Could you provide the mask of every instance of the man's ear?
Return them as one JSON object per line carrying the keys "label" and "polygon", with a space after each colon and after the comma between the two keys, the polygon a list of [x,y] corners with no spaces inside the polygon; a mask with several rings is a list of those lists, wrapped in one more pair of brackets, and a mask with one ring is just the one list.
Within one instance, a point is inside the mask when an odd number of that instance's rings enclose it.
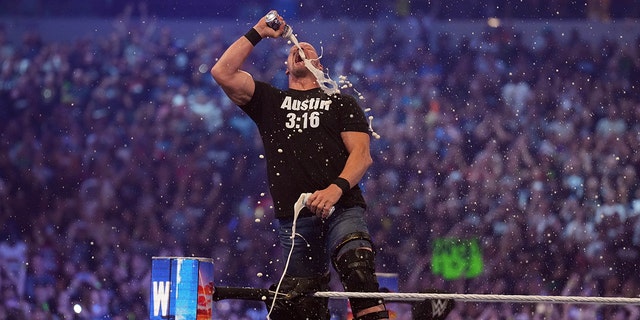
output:
{"label": "man's ear", "polygon": [[289,75],[290,73],[289,69],[286,69],[285,72],[286,75]]}

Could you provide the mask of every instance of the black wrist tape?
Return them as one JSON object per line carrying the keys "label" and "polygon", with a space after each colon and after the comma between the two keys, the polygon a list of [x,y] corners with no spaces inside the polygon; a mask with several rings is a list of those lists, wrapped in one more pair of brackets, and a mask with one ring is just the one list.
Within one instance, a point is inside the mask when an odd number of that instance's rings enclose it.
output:
{"label": "black wrist tape", "polygon": [[254,29],[256,28],[252,28],[243,36],[248,39],[254,47],[262,40],[262,38],[259,33]]}
{"label": "black wrist tape", "polygon": [[337,185],[342,191],[343,195],[345,194],[351,189],[349,181],[341,177],[337,177],[333,182],[333,184]]}

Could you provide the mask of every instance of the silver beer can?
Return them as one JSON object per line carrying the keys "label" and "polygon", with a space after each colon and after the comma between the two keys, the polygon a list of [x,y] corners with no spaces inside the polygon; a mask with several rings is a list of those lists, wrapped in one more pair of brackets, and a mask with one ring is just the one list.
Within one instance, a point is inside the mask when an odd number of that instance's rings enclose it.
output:
{"label": "silver beer can", "polygon": [[275,30],[279,30],[281,23],[279,19],[279,15],[277,11],[276,10],[272,10],[267,13],[265,17],[266,23],[268,26]]}
{"label": "silver beer can", "polygon": [[[266,14],[265,19],[267,25],[274,30],[279,30],[282,23],[281,22],[278,18],[279,18],[279,13],[275,10],[271,10]],[[285,25],[281,36],[285,38],[289,38],[292,34],[292,30],[290,26],[286,25]]]}

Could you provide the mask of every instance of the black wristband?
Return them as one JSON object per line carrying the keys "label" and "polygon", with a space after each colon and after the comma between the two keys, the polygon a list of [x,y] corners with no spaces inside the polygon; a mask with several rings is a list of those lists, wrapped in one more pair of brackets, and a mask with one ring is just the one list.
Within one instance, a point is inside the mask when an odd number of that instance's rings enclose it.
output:
{"label": "black wristband", "polygon": [[349,181],[341,177],[337,177],[333,182],[333,184],[337,185],[342,191],[343,196],[345,194],[351,189]]}
{"label": "black wristband", "polygon": [[262,40],[262,38],[255,28],[252,28],[243,36],[248,39],[254,47]]}

